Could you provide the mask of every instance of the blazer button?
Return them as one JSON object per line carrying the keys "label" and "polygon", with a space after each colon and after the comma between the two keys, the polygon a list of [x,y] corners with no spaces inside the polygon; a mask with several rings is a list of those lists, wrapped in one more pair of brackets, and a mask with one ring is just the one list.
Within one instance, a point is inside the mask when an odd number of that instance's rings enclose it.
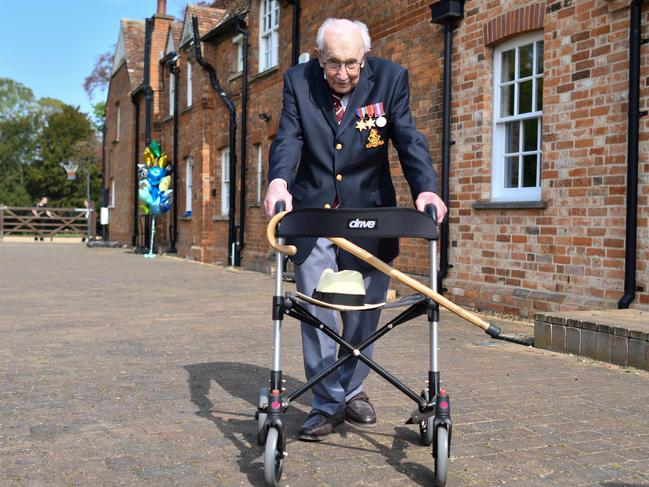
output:
{"label": "blazer button", "polygon": [[338,150],[341,150],[343,146],[342,145],[341,143],[337,143],[335,147],[337,151]]}
{"label": "blazer button", "polygon": [[343,180],[343,176],[341,174],[337,174],[339,175],[336,175],[336,179],[337,181],[341,181]]}
{"label": "blazer button", "polygon": [[330,209],[331,207],[332,206],[328,203],[325,203],[324,206],[325,209]]}

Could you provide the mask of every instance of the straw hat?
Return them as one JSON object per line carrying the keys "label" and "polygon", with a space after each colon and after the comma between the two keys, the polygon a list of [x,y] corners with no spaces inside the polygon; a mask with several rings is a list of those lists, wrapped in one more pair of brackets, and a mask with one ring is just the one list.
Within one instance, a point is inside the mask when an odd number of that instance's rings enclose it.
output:
{"label": "straw hat", "polygon": [[362,310],[366,310],[378,308],[386,303],[365,304],[365,290],[362,275],[359,271],[346,270],[335,272],[331,269],[327,267],[323,272],[319,280],[318,284],[311,297],[305,295],[299,292],[296,293],[298,297],[308,302],[321,306],[341,311]]}

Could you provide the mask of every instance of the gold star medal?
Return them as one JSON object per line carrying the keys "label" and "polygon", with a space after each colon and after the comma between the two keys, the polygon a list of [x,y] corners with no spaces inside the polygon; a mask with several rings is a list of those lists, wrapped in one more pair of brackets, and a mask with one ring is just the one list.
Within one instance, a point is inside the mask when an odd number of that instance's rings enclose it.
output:
{"label": "gold star medal", "polygon": [[366,119],[366,107],[356,108],[355,112],[359,119],[356,123],[356,129],[357,129],[361,132],[369,128],[368,123]]}

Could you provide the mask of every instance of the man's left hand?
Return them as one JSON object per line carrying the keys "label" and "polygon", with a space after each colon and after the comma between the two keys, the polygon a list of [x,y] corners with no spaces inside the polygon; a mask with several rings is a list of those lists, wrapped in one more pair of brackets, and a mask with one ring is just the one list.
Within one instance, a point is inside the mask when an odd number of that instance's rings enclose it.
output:
{"label": "man's left hand", "polygon": [[437,223],[441,224],[447,212],[447,208],[443,201],[436,193],[430,192],[420,192],[415,201],[415,205],[418,211],[425,211],[425,207],[430,204],[435,205],[437,212]]}

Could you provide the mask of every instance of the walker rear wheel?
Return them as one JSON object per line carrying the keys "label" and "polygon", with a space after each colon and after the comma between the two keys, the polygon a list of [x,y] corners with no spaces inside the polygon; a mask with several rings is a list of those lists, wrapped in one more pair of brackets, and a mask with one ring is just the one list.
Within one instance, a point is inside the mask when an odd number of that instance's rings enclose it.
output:
{"label": "walker rear wheel", "polygon": [[268,405],[268,387],[263,387],[260,391],[259,403],[258,406],[259,408],[256,415],[257,419],[257,445],[264,445],[266,441],[267,432],[266,421],[268,413],[264,412]]}
{"label": "walker rear wheel", "polygon": [[438,426],[436,433],[436,442],[434,454],[435,472],[435,487],[444,487],[447,481],[449,453],[448,430],[442,426]]}
{"label": "walker rear wheel", "polygon": [[282,475],[284,452],[279,450],[278,440],[279,438],[279,433],[276,426],[271,426],[268,430],[265,446],[264,457],[264,478],[267,486],[273,487],[277,486]]}
{"label": "walker rear wheel", "polygon": [[[432,445],[433,441],[433,428],[434,416],[431,416],[423,420],[419,424],[420,440],[423,446],[428,446]],[[428,389],[424,389],[421,393],[421,397],[430,403],[430,397]]]}

